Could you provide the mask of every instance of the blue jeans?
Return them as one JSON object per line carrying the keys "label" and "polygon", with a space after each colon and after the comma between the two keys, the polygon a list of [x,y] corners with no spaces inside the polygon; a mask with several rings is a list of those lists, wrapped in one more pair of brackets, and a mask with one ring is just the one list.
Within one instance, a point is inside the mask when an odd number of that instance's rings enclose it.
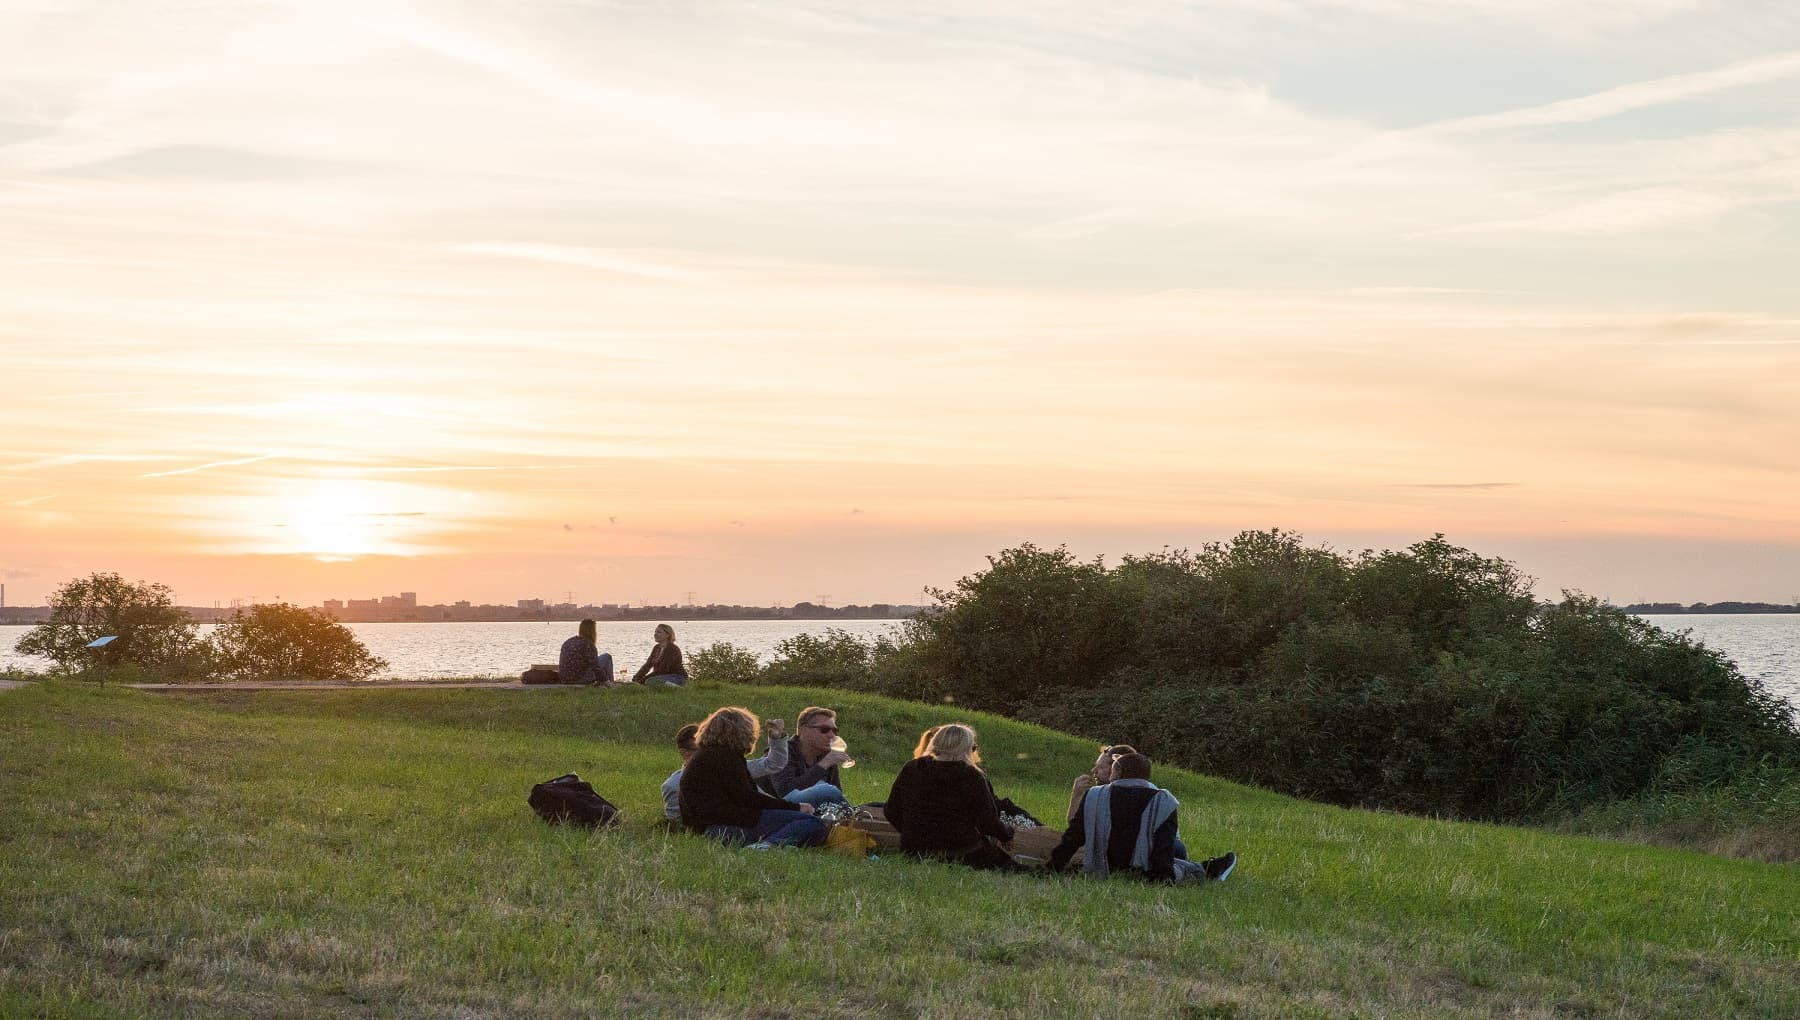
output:
{"label": "blue jeans", "polygon": [[828,830],[826,824],[801,811],[766,809],[761,811],[755,825],[749,828],[727,825],[708,826],[704,835],[729,845],[742,845],[758,842],[766,842],[776,845],[815,846],[824,843]]}
{"label": "blue jeans", "polygon": [[608,653],[600,653],[597,658],[597,683],[604,685],[613,683],[615,677],[613,657]]}
{"label": "blue jeans", "polygon": [[654,674],[644,679],[643,684],[647,686],[655,685],[662,686],[685,687],[688,682],[688,674]]}
{"label": "blue jeans", "polygon": [[791,803],[817,805],[829,802],[849,803],[841,789],[830,783],[821,781],[810,787],[792,790],[781,798]]}

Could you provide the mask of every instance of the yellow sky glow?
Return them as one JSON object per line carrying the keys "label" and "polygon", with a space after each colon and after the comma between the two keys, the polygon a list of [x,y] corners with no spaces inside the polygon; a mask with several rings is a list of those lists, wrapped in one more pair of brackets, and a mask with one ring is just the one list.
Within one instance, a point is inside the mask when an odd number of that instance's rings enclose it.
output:
{"label": "yellow sky glow", "polygon": [[[1568,586],[1619,599],[1791,598],[1800,584],[1800,287],[1799,34],[1794,23],[1673,5],[1425,4],[1416,12],[1350,0],[1339,13],[1404,87],[1388,92],[1288,5],[1147,5],[1115,24],[1057,4],[968,14],[933,2],[877,18],[828,0],[701,14],[675,4],[616,11],[557,4],[315,2],[134,10],[52,0],[1,16],[0,175],[0,574],[15,605],[95,569],[168,581],[195,604],[256,594],[310,602],[415,589],[426,601],[576,594],[584,601],[916,600],[1018,540],[1118,556],[1279,525],[1343,547],[1406,543],[1434,533],[1519,562],[1549,594]],[[1406,56],[1462,44],[1447,24],[1483,24],[1484,58],[1450,81]],[[1695,31],[1715,16],[1744,31]]]}

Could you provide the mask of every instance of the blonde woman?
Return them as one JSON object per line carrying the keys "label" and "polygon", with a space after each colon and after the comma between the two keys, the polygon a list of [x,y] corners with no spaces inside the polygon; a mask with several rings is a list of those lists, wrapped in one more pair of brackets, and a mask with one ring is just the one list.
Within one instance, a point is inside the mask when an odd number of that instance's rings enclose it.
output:
{"label": "blonde woman", "polygon": [[913,751],[912,758],[924,757],[928,755],[931,742],[936,733],[940,730],[942,726],[933,726],[923,731]]}
{"label": "blonde woman", "polygon": [[731,706],[718,709],[699,725],[694,753],[685,766],[678,786],[680,820],[690,830],[731,845],[746,845],[759,850],[778,846],[813,846],[824,842],[828,828],[814,817],[812,805],[793,805],[760,791],[754,784],[745,759],[754,749],[760,733],[756,717],[744,708]]}
{"label": "blonde woman", "polygon": [[905,764],[896,777],[885,804],[885,817],[900,832],[902,851],[913,855],[954,862],[985,869],[1014,870],[1019,868],[1002,845],[1012,839],[1013,830],[1002,823],[991,787],[979,767],[980,757],[975,731],[965,724],[953,723],[938,727],[928,742],[927,753]]}
{"label": "blonde woman", "polygon": [[672,627],[666,624],[660,624],[655,628],[654,637],[655,643],[647,660],[633,677],[633,682],[648,685],[685,687],[689,681],[681,650],[675,642],[675,635]]}

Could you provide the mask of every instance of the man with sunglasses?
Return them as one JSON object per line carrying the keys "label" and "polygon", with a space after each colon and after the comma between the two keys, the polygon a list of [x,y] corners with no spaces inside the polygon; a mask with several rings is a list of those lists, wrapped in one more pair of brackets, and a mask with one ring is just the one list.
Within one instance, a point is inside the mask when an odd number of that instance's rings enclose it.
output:
{"label": "man with sunglasses", "polygon": [[846,752],[831,749],[839,731],[835,710],[813,706],[803,710],[798,716],[795,736],[788,741],[788,758],[785,767],[758,780],[768,792],[791,803],[819,805],[832,802],[847,803],[841,786],[840,766],[850,758]]}

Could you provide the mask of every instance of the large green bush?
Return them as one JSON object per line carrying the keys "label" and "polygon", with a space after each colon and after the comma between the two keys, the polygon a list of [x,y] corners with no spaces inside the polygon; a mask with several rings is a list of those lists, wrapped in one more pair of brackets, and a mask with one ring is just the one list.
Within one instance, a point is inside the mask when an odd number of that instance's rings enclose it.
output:
{"label": "large green bush", "polygon": [[218,676],[240,680],[365,680],[388,665],[386,661],[371,654],[355,634],[324,611],[283,604],[259,604],[219,625],[212,639]]}
{"label": "large green bush", "polygon": [[1800,738],[1788,705],[1763,691],[1720,655],[1591,599],[1568,594],[1559,605],[1539,606],[1527,579],[1511,563],[1479,556],[1435,536],[1403,550],[1346,554],[1308,546],[1293,532],[1246,532],[1229,542],[1127,558],[1115,568],[1027,545],[991,557],[989,568],[942,592],[900,646],[867,685],[886,693],[935,701],[941,697],[1140,747],[1155,757],[1322,801],[1480,819],[1537,819],[1619,799],[1734,782],[1752,769],[1800,766]]}

